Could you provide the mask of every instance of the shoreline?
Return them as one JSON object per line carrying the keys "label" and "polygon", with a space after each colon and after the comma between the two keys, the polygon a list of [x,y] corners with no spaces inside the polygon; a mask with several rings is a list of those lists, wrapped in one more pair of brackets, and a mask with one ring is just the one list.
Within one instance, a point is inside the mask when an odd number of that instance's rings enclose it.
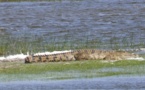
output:
{"label": "shoreline", "polygon": [[[7,61],[5,62],[9,61],[11,62],[12,61],[24,61],[24,59],[30,55],[28,51],[27,54],[23,54],[23,53],[13,55],[5,56],[0,56],[0,62],[1,62],[5,61],[3,62]],[[74,50],[64,50],[62,51],[56,51],[50,52],[46,51],[44,52],[39,52],[32,54],[36,56],[39,55],[37,56],[42,55],[47,55],[58,54],[65,53],[73,51]],[[120,49],[119,51],[122,51],[133,52],[133,51],[139,55],[141,54],[145,54],[145,48],[141,48],[136,50],[129,49],[125,50],[121,49],[123,50]],[[99,49],[98,48],[98,50],[99,50]],[[132,60],[133,60],[133,59],[132,58]],[[139,59],[138,58],[138,60],[139,60]]]}

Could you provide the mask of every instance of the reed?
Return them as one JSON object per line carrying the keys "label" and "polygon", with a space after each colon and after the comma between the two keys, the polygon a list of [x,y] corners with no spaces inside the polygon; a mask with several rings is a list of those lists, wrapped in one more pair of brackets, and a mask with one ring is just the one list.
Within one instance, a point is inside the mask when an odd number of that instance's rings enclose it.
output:
{"label": "reed", "polygon": [[133,34],[131,34],[130,38],[125,37],[123,38],[116,38],[113,34],[110,40],[104,42],[102,39],[98,38],[92,38],[91,35],[85,35],[83,39],[79,39],[79,37],[74,37],[75,35],[69,33],[71,32],[67,32],[67,34],[63,36],[53,36],[48,38],[43,36],[39,36],[29,35],[28,37],[24,34],[25,35],[21,37],[23,38],[17,37],[13,37],[9,35],[5,36],[0,36],[0,55],[8,55],[22,53],[26,54],[28,52],[31,54],[39,52],[52,51],[68,50],[81,49],[89,49],[87,48],[94,49],[111,49],[115,50],[124,49],[130,48],[128,49],[134,49],[142,47],[144,47],[145,43],[142,41],[141,41],[138,43],[135,42]]}

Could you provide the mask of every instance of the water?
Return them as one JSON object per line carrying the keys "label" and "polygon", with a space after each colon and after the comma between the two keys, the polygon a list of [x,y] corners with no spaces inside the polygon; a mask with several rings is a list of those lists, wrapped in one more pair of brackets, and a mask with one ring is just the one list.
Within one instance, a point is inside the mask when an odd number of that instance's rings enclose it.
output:
{"label": "water", "polygon": [[126,76],[115,76],[113,77],[103,77],[99,78],[83,79],[76,79],[62,80],[46,81],[25,81],[19,82],[21,81],[10,82],[0,83],[0,89],[3,90],[40,90],[57,89],[66,89],[66,90],[70,89],[74,90],[72,89],[136,89],[134,90],[138,89],[142,90],[145,89],[145,77],[143,76],[134,76],[130,77]]}
{"label": "water", "polygon": [[40,37],[44,39],[39,39],[44,43],[50,43],[51,39],[55,39],[55,41],[62,42],[65,40],[69,42],[82,42],[88,40],[91,42],[95,42],[96,41],[97,43],[102,42],[107,44],[110,43],[120,43],[126,42],[133,43],[137,45],[141,43],[145,43],[145,24],[144,26],[145,20],[145,1],[143,0],[85,0],[79,1],[63,0],[65,1],[57,2],[22,2],[0,3],[0,27],[6,29],[0,31],[4,33],[0,36],[4,35],[8,35],[7,34],[11,37],[16,38],[26,38],[28,41],[35,38],[36,37]]}

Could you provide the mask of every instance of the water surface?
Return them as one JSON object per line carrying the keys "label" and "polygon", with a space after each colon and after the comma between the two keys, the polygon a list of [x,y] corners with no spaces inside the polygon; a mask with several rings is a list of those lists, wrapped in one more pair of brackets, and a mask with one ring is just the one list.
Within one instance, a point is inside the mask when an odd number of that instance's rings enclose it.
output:
{"label": "water surface", "polygon": [[91,42],[98,42],[96,43],[102,42],[107,44],[108,43],[121,43],[125,42],[134,43],[136,46],[140,43],[145,43],[145,24],[144,26],[145,20],[145,1],[143,0],[90,0],[72,1],[70,0],[68,1],[64,0],[66,1],[56,2],[26,2],[0,3],[0,27],[4,28],[5,30],[5,34],[9,34],[12,36],[10,37],[19,38],[26,38],[28,41],[35,38],[36,37],[40,37],[44,39],[39,39],[44,43],[50,43],[51,40],[55,39],[55,41],[62,42],[65,40],[69,42],[77,41],[78,42],[82,42],[88,40]]}
{"label": "water surface", "polygon": [[132,77],[124,76],[115,76],[113,77],[103,77],[99,78],[83,79],[76,79],[62,80],[46,81],[26,81],[20,82],[18,81],[14,82],[0,83],[0,89],[3,90],[40,90],[57,89],[68,89],[66,90],[71,89],[145,89],[145,77],[143,76],[130,76]]}

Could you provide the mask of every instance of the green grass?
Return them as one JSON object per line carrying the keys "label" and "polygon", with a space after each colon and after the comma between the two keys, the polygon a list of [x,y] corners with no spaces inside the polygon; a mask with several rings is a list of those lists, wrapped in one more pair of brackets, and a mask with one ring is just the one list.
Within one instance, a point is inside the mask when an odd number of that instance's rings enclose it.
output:
{"label": "green grass", "polygon": [[7,80],[20,80],[20,79],[24,80],[30,78],[31,80],[35,80],[37,79],[41,80],[54,79],[60,79],[79,78],[85,78],[100,77],[118,75],[144,75],[145,73],[145,61],[126,61],[126,60],[114,62],[103,62],[99,60],[89,60],[87,61],[80,61],[62,62],[55,62],[43,63],[39,63],[25,64],[21,63],[9,62],[1,63],[0,74],[1,77],[0,80],[4,80],[4,78],[7,78]]}
{"label": "green grass", "polygon": [[44,63],[40,63],[24,64],[20,64],[16,66],[15,66],[15,64],[13,63],[9,65],[14,65],[14,66],[13,66],[9,68],[3,68],[8,66],[4,65],[1,71],[0,72],[0,73],[11,74],[38,74],[43,73],[47,71],[52,71],[50,72],[54,71],[55,73],[55,71],[59,72],[71,70],[78,70],[83,72],[84,71],[88,70],[97,69],[111,67],[122,67],[140,65],[144,65],[145,63],[144,61],[119,61],[115,62],[112,64],[111,62],[105,63],[104,63],[100,61],[92,60],[88,60],[90,61],[80,61],[64,62],[54,62]]}

